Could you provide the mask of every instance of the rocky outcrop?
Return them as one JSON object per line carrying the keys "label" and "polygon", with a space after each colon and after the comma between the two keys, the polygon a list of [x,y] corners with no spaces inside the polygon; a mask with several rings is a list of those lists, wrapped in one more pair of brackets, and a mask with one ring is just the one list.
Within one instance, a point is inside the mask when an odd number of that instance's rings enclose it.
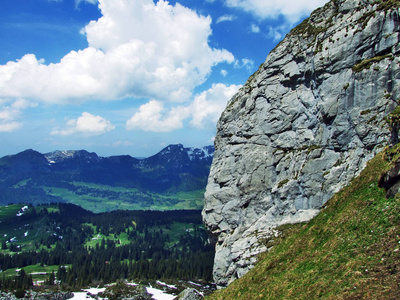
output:
{"label": "rocky outcrop", "polygon": [[175,299],[178,300],[199,300],[204,298],[200,292],[193,288],[187,288],[178,295]]}
{"label": "rocky outcrop", "polygon": [[281,224],[307,221],[317,214],[321,206],[365,167],[366,162],[387,144],[398,139],[397,129],[390,126],[385,117],[396,108],[400,99],[400,48],[399,1],[345,0],[334,0],[312,13],[310,17],[291,31],[285,38],[268,56],[265,62],[229,102],[218,123],[214,158],[205,195],[203,214],[204,221],[216,243],[216,253],[214,267],[214,279],[218,285],[225,286],[248,271],[256,260],[256,254],[268,249],[261,241],[277,233],[274,229]]}
{"label": "rocky outcrop", "polygon": [[394,165],[387,173],[383,174],[379,180],[378,186],[385,189],[386,191],[386,198],[394,198],[400,191],[400,160],[394,161]]}
{"label": "rocky outcrop", "polygon": [[14,295],[12,292],[8,292],[0,291],[0,299],[7,300],[15,300],[19,299],[26,300],[34,299],[37,300],[65,300],[70,299],[74,297],[74,294],[71,292],[62,292],[58,291],[50,292],[45,292],[25,291],[21,289],[20,289],[16,291],[15,290]]}

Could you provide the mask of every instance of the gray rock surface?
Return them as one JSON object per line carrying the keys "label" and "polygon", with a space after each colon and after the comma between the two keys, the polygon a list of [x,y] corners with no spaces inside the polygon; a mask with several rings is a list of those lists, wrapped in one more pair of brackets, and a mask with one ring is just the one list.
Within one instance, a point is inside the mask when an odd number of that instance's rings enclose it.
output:
{"label": "gray rock surface", "polygon": [[20,299],[25,300],[23,299],[29,300],[33,299],[38,300],[67,300],[73,298],[74,294],[71,292],[61,292],[57,291],[51,292],[39,292],[31,291],[27,290],[29,291],[21,292],[25,295],[21,298],[21,294],[17,297],[14,293],[10,292],[0,291],[0,299],[5,300],[15,300]]}
{"label": "gray rock surface", "polygon": [[184,290],[174,299],[179,300],[199,300],[204,298],[200,292],[193,288],[188,288]]}
{"label": "gray rock surface", "polygon": [[399,5],[397,1],[347,0],[336,0],[313,12],[310,17],[290,32],[286,37],[268,56],[265,62],[229,102],[218,123],[214,158],[205,195],[203,219],[216,243],[216,253],[213,273],[215,282],[220,286],[225,286],[246,273],[256,261],[256,255],[268,249],[261,241],[276,234],[275,228],[281,224],[307,221],[317,214],[321,206],[363,169],[367,161],[395,138],[385,118],[400,102],[400,50]]}

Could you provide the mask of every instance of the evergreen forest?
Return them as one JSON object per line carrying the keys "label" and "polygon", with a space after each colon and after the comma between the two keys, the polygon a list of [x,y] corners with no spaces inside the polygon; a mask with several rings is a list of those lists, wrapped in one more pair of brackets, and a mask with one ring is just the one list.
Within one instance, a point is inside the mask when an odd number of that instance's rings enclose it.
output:
{"label": "evergreen forest", "polygon": [[160,279],[167,280],[195,280],[210,282],[214,255],[214,248],[208,241],[208,235],[202,224],[201,212],[193,210],[155,211],[117,211],[95,214],[73,204],[60,203],[40,206],[32,206],[12,205],[0,207],[0,240],[1,244],[0,261],[0,284],[1,290],[20,289],[27,289],[34,285],[56,285],[66,290],[115,282],[124,279],[137,282]]}

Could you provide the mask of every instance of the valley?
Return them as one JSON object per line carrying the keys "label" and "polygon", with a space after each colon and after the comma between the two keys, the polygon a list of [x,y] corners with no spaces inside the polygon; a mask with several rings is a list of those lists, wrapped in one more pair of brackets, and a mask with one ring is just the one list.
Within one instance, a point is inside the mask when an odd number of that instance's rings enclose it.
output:
{"label": "valley", "polygon": [[56,203],[72,203],[96,213],[110,211],[118,209],[127,210],[165,210],[188,209],[201,210],[203,205],[203,197],[214,149],[211,145],[201,148],[186,148],[179,144],[168,146],[155,155],[142,159],[138,159],[128,156],[101,157],[83,150],[75,151],[56,151],[45,154],[32,150],[27,150],[17,154],[0,158],[0,204],[5,205],[12,203],[29,203],[34,205]]}
{"label": "valley", "polygon": [[[201,212],[204,200],[204,192],[214,147],[186,148],[179,144],[170,145],[151,157],[139,159],[128,156],[100,157],[84,150],[74,151],[56,151],[44,154],[31,150],[0,158],[0,286],[2,292],[22,293],[26,291],[41,292],[61,292],[76,291],[91,287],[102,287],[104,295],[127,293],[139,294],[144,299],[151,299],[146,289],[160,288],[176,294],[188,287],[199,284],[196,289],[208,286],[204,293],[210,292],[209,283],[212,279],[214,248],[202,223]],[[164,286],[157,281],[166,282]]]}
{"label": "valley", "polygon": [[171,283],[182,281],[197,281],[205,284],[211,281],[211,275],[214,253],[213,245],[208,242],[208,236],[202,224],[200,210],[150,211],[126,211],[118,210],[111,212],[95,214],[72,204],[60,204],[29,206],[17,204],[0,207],[0,241],[2,246],[0,253],[0,265],[1,269],[0,284],[2,291],[23,289],[24,290],[59,289],[65,291],[75,291],[85,287],[105,285],[125,280],[146,285],[161,280]]}

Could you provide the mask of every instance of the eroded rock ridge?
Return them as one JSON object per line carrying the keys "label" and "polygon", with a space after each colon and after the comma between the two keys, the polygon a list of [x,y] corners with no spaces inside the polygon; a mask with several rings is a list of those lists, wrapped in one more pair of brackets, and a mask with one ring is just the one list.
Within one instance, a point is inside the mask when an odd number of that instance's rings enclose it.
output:
{"label": "eroded rock ridge", "polygon": [[367,161],[389,143],[398,139],[397,131],[393,134],[386,117],[395,109],[400,101],[400,57],[399,1],[336,0],[329,3],[312,13],[310,17],[290,32],[285,38],[268,56],[265,62],[229,102],[218,123],[214,158],[205,195],[203,218],[216,243],[216,254],[214,266],[214,279],[218,285],[224,286],[246,273],[256,261],[256,255],[268,248],[261,241],[274,235],[274,228],[281,224],[307,221],[317,214],[322,205],[364,168]]}

